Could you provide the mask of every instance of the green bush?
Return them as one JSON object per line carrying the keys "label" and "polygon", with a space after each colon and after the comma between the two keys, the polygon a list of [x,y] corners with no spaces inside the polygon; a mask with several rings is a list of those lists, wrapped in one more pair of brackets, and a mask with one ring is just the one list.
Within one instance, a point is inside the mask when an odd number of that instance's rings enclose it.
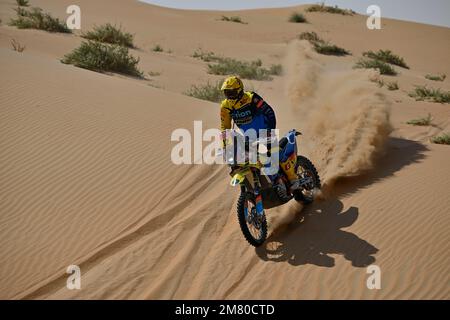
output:
{"label": "green bush", "polygon": [[103,25],[94,27],[93,31],[90,31],[81,35],[84,39],[85,38],[89,40],[93,40],[105,43],[114,44],[125,46],[130,48],[134,48],[133,41],[133,35],[127,32],[122,31],[120,27],[117,27],[108,23]]}
{"label": "green bush", "polygon": [[303,23],[307,22],[307,21],[303,14],[295,12],[293,13],[292,13],[288,20],[289,22],[298,23]]}
{"label": "green bush", "polygon": [[398,83],[394,81],[395,82],[388,82],[387,85],[388,90],[393,91],[398,90],[399,88]]}
{"label": "green bush", "polygon": [[412,119],[414,120],[407,121],[407,125],[408,124],[416,126],[430,126],[431,124],[432,118],[430,112],[427,117],[416,119]]}
{"label": "green bush", "polygon": [[348,55],[351,53],[350,52],[342,48],[332,44],[324,42],[316,42],[313,44],[316,52],[326,55],[332,55],[339,56]]}
{"label": "green bush", "polygon": [[319,4],[316,4],[311,6],[306,9],[307,12],[323,12],[337,14],[348,15],[352,15],[356,13],[352,10],[348,9],[342,9],[337,6],[333,7],[331,6],[327,6],[323,3]]}
{"label": "green bush", "polygon": [[303,32],[297,37],[301,40],[306,40],[312,42],[323,42],[323,40],[314,32]]}
{"label": "green bush", "polygon": [[95,71],[104,72],[114,72],[133,76],[143,78],[143,73],[136,67],[139,62],[139,58],[136,58],[129,54],[128,48],[122,46],[105,44],[99,42],[89,41],[83,41],[80,46],[64,57],[61,61],[66,64],[71,64],[83,68]]}
{"label": "green bush", "polygon": [[248,24],[245,22],[243,22],[239,16],[233,16],[229,17],[225,16],[222,16],[220,20],[225,21],[239,23],[244,24]]}
{"label": "green bush", "polygon": [[193,53],[192,57],[200,59],[206,62],[215,62],[219,61],[223,59],[223,57],[218,56],[213,52],[206,52],[199,48]]}
{"label": "green bush", "polygon": [[277,64],[271,65],[269,69],[262,67],[262,61],[259,59],[249,62],[245,61],[240,61],[236,59],[219,56],[212,52],[203,51],[200,47],[193,53],[192,57],[200,59],[206,62],[214,62],[214,64],[208,64],[208,73],[218,75],[237,75],[245,79],[266,80],[271,80],[271,75],[282,75],[282,64]]}
{"label": "green bush", "polygon": [[212,84],[208,82],[204,85],[192,85],[190,89],[185,92],[185,96],[186,95],[200,99],[215,102],[219,102],[224,99],[223,93],[220,89],[223,81],[217,81],[216,83]]}
{"label": "green bush", "polygon": [[[13,10],[15,11],[17,16],[20,17],[27,17],[25,16],[29,15],[29,10],[26,9],[19,6]],[[43,10],[39,8],[38,8],[34,8],[36,9]]]}
{"label": "green bush", "polygon": [[446,133],[439,136],[434,136],[436,137],[431,138],[431,142],[434,143],[439,144],[443,144],[450,145],[450,133]]}
{"label": "green bush", "polygon": [[27,0],[16,0],[16,2],[18,6],[27,7],[29,6],[29,1]]}
{"label": "green bush", "polygon": [[437,75],[433,75],[427,74],[425,77],[426,79],[434,81],[444,81],[446,79],[446,75],[445,74]]}
{"label": "green bush", "polygon": [[381,61],[377,60],[361,58],[355,65],[354,68],[364,68],[368,69],[370,68],[379,70],[380,74],[387,75],[396,75],[397,73],[390,65]]}
{"label": "green bush", "polygon": [[152,51],[157,52],[162,52],[164,51],[162,47],[158,44],[156,45],[152,48]]}
{"label": "green bush", "polygon": [[60,21],[58,18],[54,18],[48,13],[43,12],[41,8],[32,8],[28,10],[21,7],[16,8],[17,18],[11,20],[9,25],[14,26],[20,29],[37,29],[52,32],[69,33],[73,32],[66,26],[65,22]]}
{"label": "green bush", "polygon": [[389,50],[379,50],[378,52],[368,51],[363,53],[363,56],[373,59],[381,61],[395,65],[408,69],[409,69],[409,67],[405,62],[403,58],[397,55],[396,55]]}
{"label": "green bush", "polygon": [[303,32],[297,37],[301,40],[306,40],[310,42],[313,46],[316,52],[320,54],[341,56],[350,54],[350,52],[329,42],[326,42],[322,39],[314,32]]}
{"label": "green bush", "polygon": [[391,91],[394,91],[399,89],[398,83],[394,81],[395,82],[389,82],[385,83],[383,79],[377,78],[373,78],[375,79],[371,79],[371,81],[376,83],[380,88],[386,85],[387,89]]}
{"label": "green bush", "polygon": [[430,89],[425,86],[416,86],[416,87],[413,92],[409,93],[409,95],[419,101],[429,101],[439,103],[450,103],[450,91],[445,92],[440,89]]}
{"label": "green bush", "polygon": [[237,75],[242,78],[246,79],[265,80],[271,80],[271,75],[275,75],[281,73],[281,65],[274,65],[269,69],[263,68],[261,59],[249,62],[245,61],[240,61],[235,59],[229,58],[222,58],[216,62],[218,64],[208,64],[208,73],[218,75]]}

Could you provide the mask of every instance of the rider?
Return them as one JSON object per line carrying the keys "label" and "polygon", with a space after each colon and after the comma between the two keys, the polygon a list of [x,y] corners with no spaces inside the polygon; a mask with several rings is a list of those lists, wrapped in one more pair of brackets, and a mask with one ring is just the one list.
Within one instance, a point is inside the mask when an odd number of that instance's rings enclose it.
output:
{"label": "rider", "polygon": [[[226,98],[221,104],[221,110],[220,112],[222,137],[225,145],[226,142],[225,137],[226,137],[225,130],[231,129],[231,119],[235,123],[237,127],[245,132],[247,129],[253,129],[258,132],[262,129],[270,130],[276,128],[276,117],[273,109],[264,99],[254,92],[244,91],[243,82],[236,75],[226,78],[221,88]],[[295,169],[296,155],[280,163],[282,169],[285,173],[289,180],[291,191],[299,188],[299,181]]]}

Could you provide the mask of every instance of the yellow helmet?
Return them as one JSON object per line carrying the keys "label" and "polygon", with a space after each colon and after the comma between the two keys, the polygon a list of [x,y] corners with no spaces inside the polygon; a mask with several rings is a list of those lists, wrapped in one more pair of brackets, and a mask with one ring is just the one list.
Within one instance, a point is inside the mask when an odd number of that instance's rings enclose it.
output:
{"label": "yellow helmet", "polygon": [[221,88],[226,98],[234,100],[239,99],[242,97],[244,90],[243,82],[236,76],[232,76],[225,79]]}

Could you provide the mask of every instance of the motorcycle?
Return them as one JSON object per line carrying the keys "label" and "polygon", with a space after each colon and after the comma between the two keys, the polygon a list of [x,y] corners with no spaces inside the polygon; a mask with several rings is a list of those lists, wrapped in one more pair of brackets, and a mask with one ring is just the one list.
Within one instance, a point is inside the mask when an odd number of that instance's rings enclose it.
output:
{"label": "motorcycle", "polygon": [[263,244],[267,237],[267,222],[265,213],[265,209],[269,209],[286,203],[293,199],[304,204],[309,204],[313,202],[315,193],[321,186],[320,177],[313,163],[308,158],[297,154],[297,136],[302,134],[294,129],[279,140],[278,149],[280,159],[285,159],[297,155],[297,159],[295,165],[295,170],[300,181],[300,188],[291,192],[288,178],[279,166],[277,173],[270,175],[261,174],[261,170],[263,166],[260,161],[253,163],[247,162],[240,164],[229,164],[231,168],[230,174],[232,177],[230,184],[233,186],[240,186],[240,195],[237,204],[237,214],[240,227],[246,240],[252,245],[257,247]]}

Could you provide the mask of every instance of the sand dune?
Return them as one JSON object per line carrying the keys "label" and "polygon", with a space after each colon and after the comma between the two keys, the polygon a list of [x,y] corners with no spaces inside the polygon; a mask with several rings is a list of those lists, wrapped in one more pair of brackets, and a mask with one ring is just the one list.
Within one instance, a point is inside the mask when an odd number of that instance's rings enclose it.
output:
{"label": "sand dune", "polygon": [[[415,101],[406,94],[415,84],[450,89],[449,79],[435,84],[423,78],[426,73],[450,73],[450,29],[386,19],[381,32],[366,30],[364,16],[347,17],[316,13],[308,15],[309,25],[287,23],[288,14],[303,7],[236,12],[249,24],[245,25],[217,21],[222,12],[171,10],[128,0],[79,0],[83,16],[83,30],[105,22],[119,23],[136,36],[137,48],[130,51],[141,58],[140,69],[162,73],[151,81],[97,73],[63,64],[58,60],[81,42],[80,36],[52,34],[34,30],[19,30],[4,23],[14,14],[11,1],[0,1],[0,153],[0,297],[6,299],[197,299],[449,299],[448,275],[450,271],[449,225],[450,147],[429,143],[430,137],[450,130],[449,105]],[[267,64],[284,62],[285,74],[270,81],[249,81],[275,108],[282,132],[294,127],[304,131],[299,150],[314,161],[328,187],[323,199],[306,208],[293,203],[268,211],[270,236],[266,244],[256,250],[245,242],[234,214],[238,190],[230,187],[226,168],[218,165],[174,165],[170,160],[172,131],[177,128],[193,129],[193,121],[202,119],[204,128],[218,127],[218,105],[182,95],[189,86],[222,78],[206,73],[206,64],[190,56],[199,47],[242,60],[260,58]],[[400,90],[391,92],[369,81],[370,72],[351,69],[360,52],[388,48],[404,57],[411,68],[391,79],[399,82]],[[300,32],[312,30],[353,52],[353,56],[337,58],[315,55],[305,43],[292,42]],[[377,264],[382,270],[382,290],[368,290],[366,266]],[[68,1],[32,0],[33,4],[64,18]],[[81,267],[82,290],[68,290],[66,268],[73,263]],[[425,116],[430,111],[434,127],[415,127],[405,124],[410,119]],[[9,45],[12,37],[27,46],[23,53],[14,52]],[[157,42],[173,53],[155,53],[150,50]]]}

